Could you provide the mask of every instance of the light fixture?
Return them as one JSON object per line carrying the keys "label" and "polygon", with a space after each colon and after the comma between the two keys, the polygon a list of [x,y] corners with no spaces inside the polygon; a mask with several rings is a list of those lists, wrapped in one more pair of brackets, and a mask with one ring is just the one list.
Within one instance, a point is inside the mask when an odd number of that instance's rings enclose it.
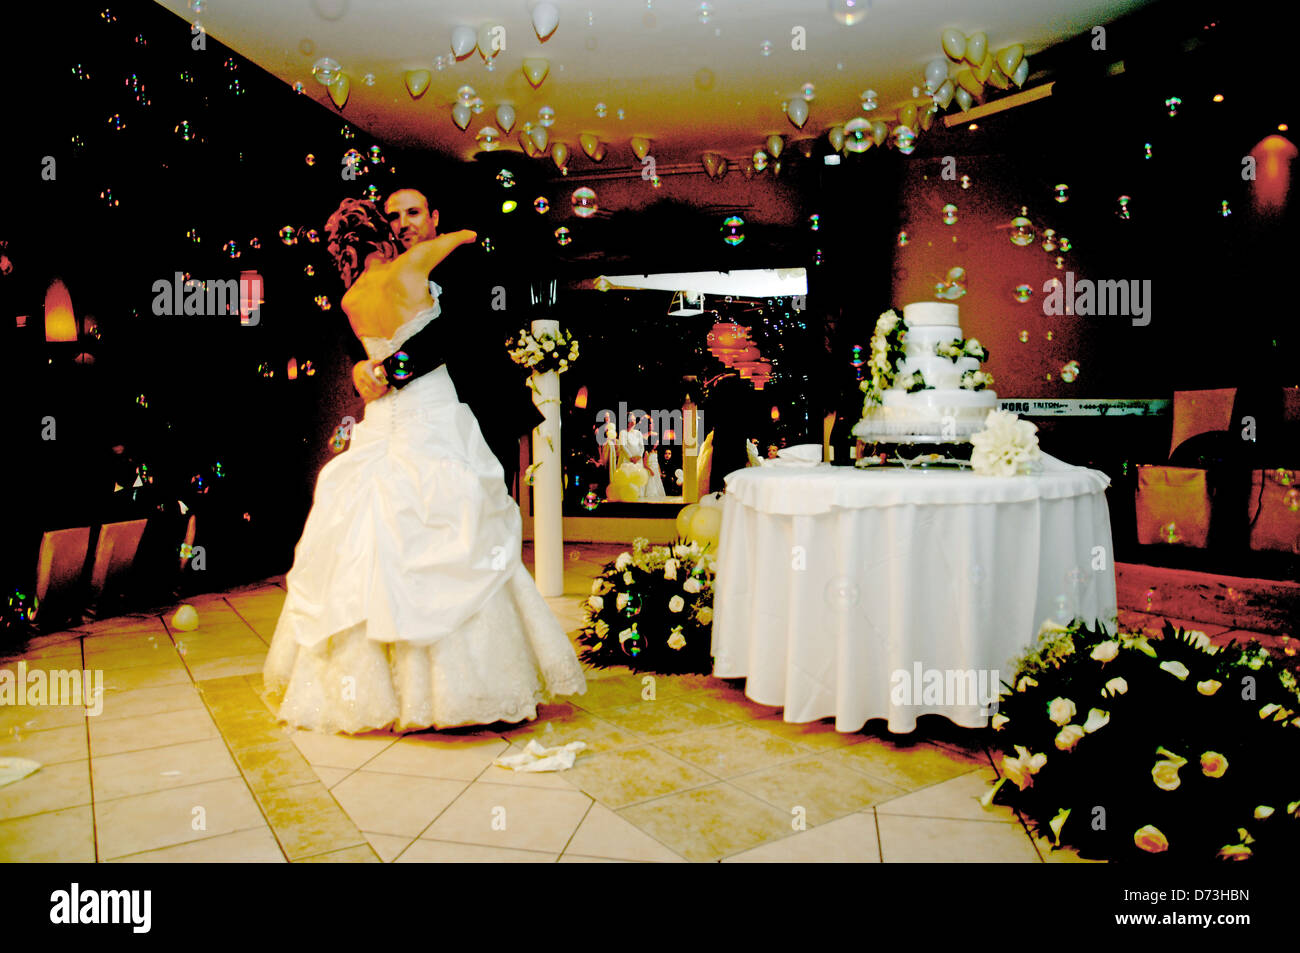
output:
{"label": "light fixture", "polygon": [[1212,98],[1213,101],[1217,103],[1225,101],[1223,94],[1215,94]]}
{"label": "light fixture", "polygon": [[669,316],[696,316],[704,313],[702,292],[693,292],[679,291],[674,294],[670,305]]}

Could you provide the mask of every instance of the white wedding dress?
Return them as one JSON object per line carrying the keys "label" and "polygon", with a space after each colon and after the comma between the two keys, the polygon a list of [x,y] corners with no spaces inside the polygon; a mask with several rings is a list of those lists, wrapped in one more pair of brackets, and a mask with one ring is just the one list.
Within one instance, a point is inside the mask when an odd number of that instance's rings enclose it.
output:
{"label": "white wedding dress", "polygon": [[655,449],[646,452],[644,459],[650,471],[650,478],[643,492],[643,498],[647,500],[665,500],[666,496],[658,460],[658,453]]}
{"label": "white wedding dress", "polygon": [[[389,728],[399,731],[535,719],[538,702],[586,691],[585,676],[571,644],[521,560],[522,518],[504,483],[502,466],[486,444],[472,411],[460,401],[445,364],[367,405],[364,420],[354,428],[350,447],[320,470],[312,507],[286,580],[288,592],[264,668],[264,686],[281,697],[279,719],[302,728],[353,733]],[[404,323],[392,339],[363,338],[370,358],[385,359],[440,313],[438,303]]]}

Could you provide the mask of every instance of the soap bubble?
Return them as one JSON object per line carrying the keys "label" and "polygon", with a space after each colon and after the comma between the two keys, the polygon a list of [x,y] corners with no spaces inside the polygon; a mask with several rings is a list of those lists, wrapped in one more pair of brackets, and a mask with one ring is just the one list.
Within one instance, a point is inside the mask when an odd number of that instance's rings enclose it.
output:
{"label": "soap bubble", "polygon": [[116,131],[123,131],[126,127],[125,121],[120,114],[114,113],[108,120],[108,124]]}
{"label": "soap bubble", "polygon": [[972,181],[969,175],[963,175],[960,180],[960,184],[962,189],[968,189],[972,186]]}
{"label": "soap bubble", "polygon": [[562,226],[554,232],[555,239],[560,246],[565,246],[571,243],[572,239],[570,231],[567,227]]}
{"label": "soap bubble", "polygon": [[315,273],[314,266],[309,264],[304,269],[304,273],[306,277],[314,277]]}
{"label": "soap bubble", "polygon": [[310,229],[305,233],[305,237],[309,243],[315,244],[320,242],[320,238],[319,233],[314,229]]}
{"label": "soap bubble", "polygon": [[378,145],[372,145],[369,150],[370,161],[376,164],[380,164],[384,162],[382,154],[382,148]]}
{"label": "soap bubble", "polygon": [[1079,372],[1079,364],[1077,360],[1071,360],[1064,365],[1060,371],[1061,380],[1070,383],[1077,379]]}
{"label": "soap bubble", "polygon": [[605,118],[607,114],[607,105],[603,102],[598,102],[595,106],[595,111],[598,118]]}
{"label": "soap bubble", "polygon": [[457,99],[462,105],[470,106],[478,95],[472,86],[464,85],[457,90]]}
{"label": "soap bubble", "polygon": [[1028,343],[1029,339],[1029,332],[1026,330],[1020,330],[1018,337],[1021,343]]}
{"label": "soap bubble", "polygon": [[1047,341],[1053,341],[1053,332],[1050,330],[1048,330],[1045,336]]}
{"label": "soap bubble", "polygon": [[820,224],[820,218],[819,214],[815,213],[809,216],[809,224],[810,230],[815,231],[819,230]]}
{"label": "soap bubble", "polygon": [[899,125],[892,131],[891,135],[894,145],[901,154],[905,155],[909,155],[914,152],[916,138],[915,133],[910,127],[903,125]]}
{"label": "soap bubble", "polygon": [[804,84],[801,91],[803,98],[807,101],[813,101],[815,97],[815,85],[809,82]]}
{"label": "soap bubble", "polygon": [[481,128],[476,136],[476,141],[481,149],[488,151],[496,150],[500,145],[500,134],[496,128],[489,126]]}
{"label": "soap bubble", "polygon": [[876,91],[872,89],[862,91],[860,98],[862,111],[871,111],[877,108],[879,104]]}
{"label": "soap bubble", "polygon": [[769,41],[763,41],[760,45],[760,51],[763,56],[770,56],[773,49],[773,44]]}
{"label": "soap bubble", "polygon": [[740,216],[728,216],[722,224],[721,229],[724,242],[734,247],[742,243],[745,237],[744,230],[745,223]]}
{"label": "soap bubble", "polygon": [[1054,189],[1054,197],[1056,202],[1063,204],[1068,201],[1068,194],[1069,188],[1068,184],[1061,183],[1056,185]]}
{"label": "soap bubble", "polygon": [[1023,283],[1015,287],[1014,296],[1017,301],[1021,303],[1028,302],[1032,295],[1032,289],[1030,285]]}
{"label": "soap bubble", "polygon": [[296,232],[292,226],[286,225],[279,231],[279,235],[283,243],[287,246],[295,245],[297,241]]}
{"label": "soap bubble", "polygon": [[1016,217],[1011,221],[1010,240],[1013,244],[1023,247],[1033,243],[1035,236],[1033,224],[1025,215],[1022,208],[1022,214]]}
{"label": "soap bubble", "polygon": [[752,157],[752,164],[755,171],[760,172],[764,171],[768,165],[768,154],[764,151],[760,149],[755,151]]}
{"label": "soap bubble", "polygon": [[1131,220],[1131,215],[1129,207],[1132,200],[1130,196],[1126,195],[1121,195],[1118,199],[1118,207],[1115,214],[1121,219],[1126,220]]}
{"label": "soap bubble", "polygon": [[538,214],[546,214],[549,210],[549,202],[544,196],[540,196],[534,201],[533,205]]}
{"label": "soap bubble", "polygon": [[698,9],[698,18],[700,23],[705,24],[709,22],[714,11],[713,6],[707,2],[701,2]]}
{"label": "soap bubble", "polygon": [[504,188],[511,188],[516,184],[514,175],[509,169],[501,169],[496,176],[496,181]]}
{"label": "soap bubble", "polygon": [[1058,238],[1058,246],[1060,251],[1065,252],[1069,252],[1072,247],[1071,240],[1064,236]]}
{"label": "soap bubble", "polygon": [[909,242],[909,237],[906,231],[904,230],[899,232],[897,243],[899,247],[906,246]]}
{"label": "soap bubble", "polygon": [[230,259],[238,259],[242,254],[236,242],[232,240],[225,243],[223,247],[223,251]]}
{"label": "soap bubble", "polygon": [[955,225],[958,219],[958,208],[953,204],[945,204],[942,209],[943,219],[943,224],[948,225]]}
{"label": "soap bubble", "polygon": [[589,218],[595,214],[598,209],[596,192],[588,187],[582,187],[573,192],[571,199],[572,208],[575,215],[582,218]]}
{"label": "soap bubble", "polygon": [[346,140],[351,140],[355,138],[356,134],[354,129],[350,125],[346,125],[341,128],[340,133],[341,137]]}
{"label": "soap bubble", "polygon": [[341,65],[330,57],[324,57],[317,60],[312,67],[313,76],[324,86],[330,86],[336,81],[341,71]]}
{"label": "soap bubble", "polygon": [[1227,217],[1232,214],[1229,207],[1229,202],[1226,200],[1221,200],[1220,215],[1223,217]]}
{"label": "soap bubble", "polygon": [[486,236],[479,242],[485,253],[490,253],[495,250],[495,246],[491,238],[491,237]]}
{"label": "soap bubble", "polygon": [[549,127],[553,125],[555,121],[555,111],[553,107],[548,106],[544,106],[539,109],[538,116],[538,124],[544,127]]}

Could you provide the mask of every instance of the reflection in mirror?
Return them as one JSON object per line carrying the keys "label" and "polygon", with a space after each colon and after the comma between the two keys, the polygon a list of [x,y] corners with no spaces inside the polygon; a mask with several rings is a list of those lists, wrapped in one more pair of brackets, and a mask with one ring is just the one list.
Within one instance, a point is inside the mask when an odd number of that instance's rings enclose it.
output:
{"label": "reflection in mirror", "polygon": [[789,442],[802,442],[813,428],[786,408],[808,406],[805,352],[821,338],[809,332],[805,321],[807,278],[802,268],[708,273],[600,276],[573,284],[566,298],[572,327],[582,346],[582,360],[562,379],[565,514],[572,516],[672,515],[677,508],[723,488],[723,477],[732,470],[755,464]]}

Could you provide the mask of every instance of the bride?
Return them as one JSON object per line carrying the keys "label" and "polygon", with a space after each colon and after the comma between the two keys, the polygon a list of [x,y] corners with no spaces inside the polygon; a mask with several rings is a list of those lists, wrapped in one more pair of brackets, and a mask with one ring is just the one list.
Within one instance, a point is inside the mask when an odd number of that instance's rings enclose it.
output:
{"label": "bride", "polygon": [[[502,466],[489,448],[470,409],[459,400],[445,364],[368,403],[364,420],[354,428],[350,448],[321,469],[312,506],[286,580],[288,592],[264,666],[264,685],[280,700],[279,719],[302,728],[356,733],[388,728],[400,731],[534,719],[538,702],[586,691],[585,678],[573,648],[521,560],[521,515],[504,484]],[[372,202],[346,199],[327,224],[329,249],[347,289],[341,305],[376,367],[441,313],[428,282],[429,272],[460,245],[477,240],[472,230],[446,234],[398,252],[385,219]]]}

